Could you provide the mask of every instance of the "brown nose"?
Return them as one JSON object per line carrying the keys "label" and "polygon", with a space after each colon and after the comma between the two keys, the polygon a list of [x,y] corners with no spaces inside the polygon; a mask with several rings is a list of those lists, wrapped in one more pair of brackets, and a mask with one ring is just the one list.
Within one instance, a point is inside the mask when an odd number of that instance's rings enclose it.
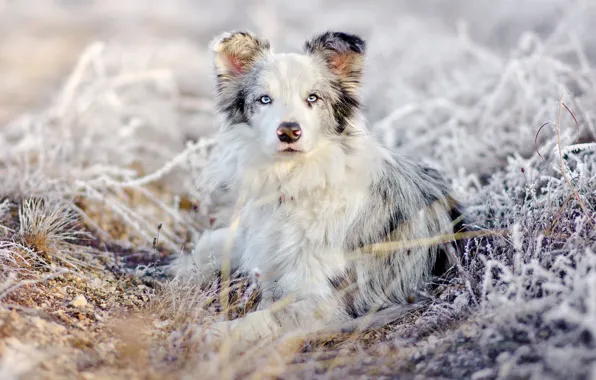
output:
{"label": "brown nose", "polygon": [[277,130],[277,134],[280,141],[286,143],[292,143],[298,141],[302,133],[301,129],[298,123],[292,122],[283,122],[278,126]]}

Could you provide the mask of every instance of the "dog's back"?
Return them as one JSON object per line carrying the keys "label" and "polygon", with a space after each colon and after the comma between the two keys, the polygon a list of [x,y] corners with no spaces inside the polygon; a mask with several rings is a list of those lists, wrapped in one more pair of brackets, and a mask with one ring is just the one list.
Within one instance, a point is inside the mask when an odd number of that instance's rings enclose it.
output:
{"label": "dog's back", "polygon": [[364,207],[358,219],[346,235],[345,244],[346,251],[353,253],[354,261],[342,275],[331,280],[333,286],[344,293],[343,302],[350,315],[357,318],[373,309],[381,309],[390,305],[412,302],[418,298],[417,293],[434,276],[441,275],[453,264],[449,250],[459,250],[453,238],[454,232],[461,232],[465,227],[460,217],[460,205],[455,201],[445,180],[436,170],[421,166],[403,157],[393,155],[384,160],[379,175],[371,182],[368,204]]}

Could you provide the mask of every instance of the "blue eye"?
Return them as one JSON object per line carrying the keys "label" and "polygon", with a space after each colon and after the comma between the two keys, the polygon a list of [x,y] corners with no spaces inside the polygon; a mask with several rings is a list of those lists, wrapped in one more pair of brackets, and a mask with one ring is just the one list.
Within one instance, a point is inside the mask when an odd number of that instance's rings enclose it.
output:
{"label": "blue eye", "polygon": [[264,95],[259,98],[259,102],[263,104],[270,104],[272,100],[268,95]]}
{"label": "blue eye", "polygon": [[314,103],[319,99],[317,95],[313,94],[311,94],[306,98],[307,102],[312,103]]}

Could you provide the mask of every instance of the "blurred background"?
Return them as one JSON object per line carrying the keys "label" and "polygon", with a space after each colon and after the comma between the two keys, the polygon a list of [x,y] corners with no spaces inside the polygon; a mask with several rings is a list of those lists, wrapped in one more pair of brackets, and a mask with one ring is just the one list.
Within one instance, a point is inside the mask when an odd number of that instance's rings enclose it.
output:
{"label": "blurred background", "polygon": [[[266,34],[279,49],[298,49],[307,36],[326,29],[339,28],[363,34],[370,41],[370,54],[375,57],[377,67],[395,66],[403,57],[413,64],[407,71],[422,71],[440,65],[424,58],[430,56],[424,50],[435,49],[446,53],[441,59],[449,59],[449,41],[440,37],[444,34],[456,33],[458,25],[465,25],[476,43],[505,51],[516,44],[522,32],[533,31],[543,37],[550,35],[564,19],[585,43],[587,53],[592,60],[596,57],[594,24],[596,16],[594,0],[433,0],[411,1],[402,0],[364,1],[305,0],[295,1],[245,0],[194,1],[188,0],[159,1],[155,0],[0,0],[0,125],[26,110],[44,105],[69,73],[76,59],[87,44],[99,40],[133,44],[161,44],[175,40],[204,50],[212,36],[229,29],[246,28]],[[195,83],[205,80],[210,66],[201,59],[179,63],[190,71]],[[377,112],[387,112],[387,101],[369,105]]]}

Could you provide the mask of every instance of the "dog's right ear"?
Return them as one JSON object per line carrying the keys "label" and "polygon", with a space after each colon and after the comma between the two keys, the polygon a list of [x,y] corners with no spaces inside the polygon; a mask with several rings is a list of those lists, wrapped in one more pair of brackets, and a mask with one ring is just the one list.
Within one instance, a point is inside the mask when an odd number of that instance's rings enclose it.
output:
{"label": "dog's right ear", "polygon": [[210,46],[214,54],[214,63],[219,85],[228,80],[232,80],[246,74],[260,58],[264,57],[270,49],[269,41],[257,37],[252,33],[245,31],[235,31],[237,32],[225,33],[214,40]]}

